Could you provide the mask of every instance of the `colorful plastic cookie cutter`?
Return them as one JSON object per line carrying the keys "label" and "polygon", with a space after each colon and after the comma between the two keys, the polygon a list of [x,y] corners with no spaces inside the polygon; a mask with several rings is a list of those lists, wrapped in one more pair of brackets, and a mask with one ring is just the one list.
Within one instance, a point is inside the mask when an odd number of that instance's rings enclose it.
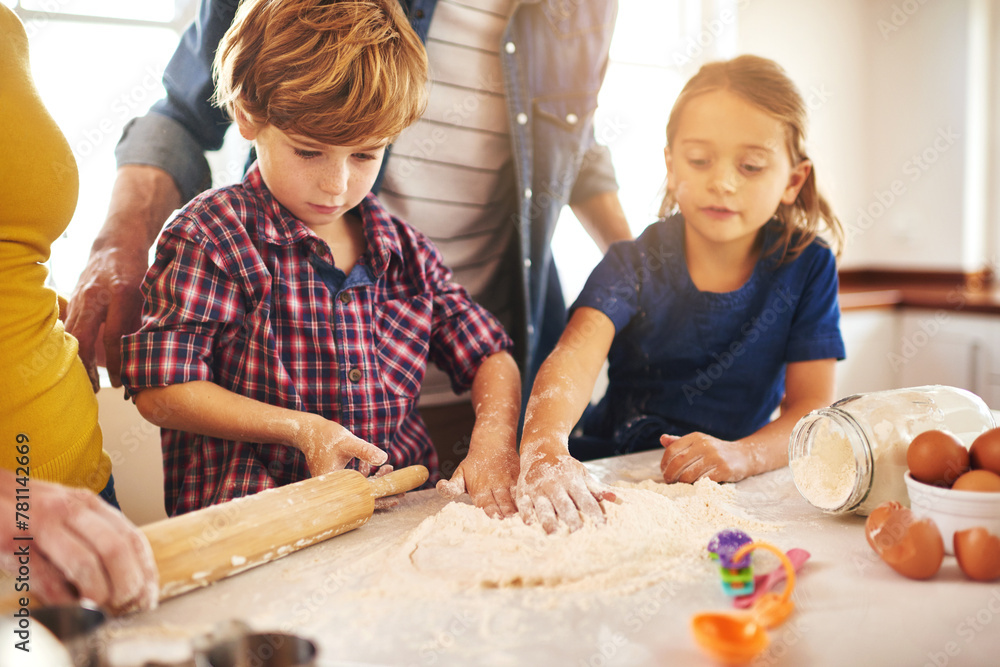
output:
{"label": "colorful plastic cookie cutter", "polygon": [[795,568],[787,556],[779,549],[765,542],[754,542],[741,547],[732,557],[737,561],[754,549],[763,548],[775,554],[780,559],[785,570],[787,583],[781,595],[771,592],[765,593],[756,600],[747,612],[704,612],[694,616],[691,625],[696,643],[704,650],[718,660],[731,664],[741,664],[748,663],[765,650],[770,641],[765,629],[774,628],[784,622],[794,609],[794,604],[790,599],[795,583]]}
{"label": "colorful plastic cookie cutter", "polygon": [[741,558],[733,558],[734,554],[742,547],[753,542],[752,538],[743,531],[736,529],[726,529],[717,533],[708,544],[711,559],[719,561],[723,592],[732,596],[740,596],[752,594],[754,590],[755,579],[753,573],[752,561],[748,555]]}

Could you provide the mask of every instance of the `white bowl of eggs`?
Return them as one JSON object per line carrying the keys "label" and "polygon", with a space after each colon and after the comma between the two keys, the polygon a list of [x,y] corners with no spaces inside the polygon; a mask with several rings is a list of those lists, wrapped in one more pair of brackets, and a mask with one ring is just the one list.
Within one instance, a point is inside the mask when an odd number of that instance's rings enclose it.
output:
{"label": "white bowl of eggs", "polygon": [[974,528],[983,528],[994,536],[1000,537],[1000,427],[985,432],[976,439],[968,450],[957,438],[945,431],[928,431],[915,437],[907,451],[908,472],[904,476],[914,518],[932,518],[941,533],[946,553],[955,555],[955,534]]}
{"label": "white bowl of eggs", "polygon": [[934,486],[916,481],[909,472],[904,475],[914,518],[930,518],[935,522],[941,534],[947,554],[954,555],[954,536],[956,532],[979,527],[984,528],[993,535],[1000,536],[1000,490],[992,493],[958,490]]}
{"label": "white bowl of eggs", "polygon": [[915,579],[929,579],[937,573],[946,554],[954,556],[961,571],[972,580],[991,581],[1000,579],[1000,427],[980,434],[968,450],[954,435],[945,431],[929,431],[919,434],[910,444],[907,451],[908,470],[904,475],[911,508],[902,507],[898,501],[887,501],[873,510],[866,521],[866,537],[870,545],[886,563],[900,574]]}

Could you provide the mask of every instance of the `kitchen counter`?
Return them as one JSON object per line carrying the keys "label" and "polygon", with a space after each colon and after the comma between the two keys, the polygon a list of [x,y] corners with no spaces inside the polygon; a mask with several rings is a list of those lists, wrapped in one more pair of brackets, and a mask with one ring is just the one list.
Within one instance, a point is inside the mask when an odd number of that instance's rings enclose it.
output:
{"label": "kitchen counter", "polygon": [[966,274],[950,272],[861,271],[845,270],[840,273],[840,285],[839,300],[842,311],[872,308],[901,307],[1000,315],[1000,287],[989,272]]}
{"label": "kitchen counter", "polygon": [[[481,589],[417,598],[398,596],[359,599],[364,578],[357,575],[376,568],[409,530],[447,503],[432,490],[408,494],[397,508],[379,512],[361,528],[207,587],[165,602],[156,610],[111,621],[107,627],[112,646],[155,644],[186,641],[230,620],[241,620],[257,631],[287,631],[313,639],[321,650],[317,664],[323,667],[358,665],[569,665],[592,666],[713,665],[692,640],[688,623],[695,612],[731,608],[715,574],[697,582],[661,585],[591,605],[579,593],[555,598],[550,606],[528,605],[526,589]],[[754,518],[784,525],[762,538],[785,550],[798,546],[813,554],[800,573],[793,597],[797,609],[783,625],[769,632],[772,644],[756,665],[995,665],[1000,651],[1000,582],[978,583],[966,579],[950,556],[932,581],[917,582],[903,578],[878,559],[865,541],[863,517],[826,515],[811,507],[798,493],[786,468],[735,484],[737,502]],[[590,462],[589,468],[605,482],[658,478],[658,451]]]}

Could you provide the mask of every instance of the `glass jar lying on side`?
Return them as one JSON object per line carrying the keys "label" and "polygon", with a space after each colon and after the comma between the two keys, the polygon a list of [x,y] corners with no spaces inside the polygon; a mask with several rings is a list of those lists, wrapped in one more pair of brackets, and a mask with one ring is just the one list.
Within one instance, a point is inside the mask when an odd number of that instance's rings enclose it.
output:
{"label": "glass jar lying on side", "polygon": [[853,512],[865,516],[884,501],[893,500],[909,505],[904,478],[907,448],[915,435],[928,430],[946,430],[958,437],[967,448],[978,435],[996,425],[992,413],[980,397],[966,390],[942,385],[931,385],[853,395],[840,400],[829,407],[816,410],[803,417],[793,430],[789,447],[789,463],[795,485],[804,498],[817,508],[829,513]]}

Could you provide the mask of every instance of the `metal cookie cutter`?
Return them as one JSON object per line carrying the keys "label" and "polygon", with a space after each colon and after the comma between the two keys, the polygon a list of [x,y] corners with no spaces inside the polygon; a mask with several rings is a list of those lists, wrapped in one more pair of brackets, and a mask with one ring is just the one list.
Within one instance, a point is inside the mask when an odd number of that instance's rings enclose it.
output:
{"label": "metal cookie cutter", "polygon": [[223,641],[216,642],[200,652],[205,659],[205,667],[315,667],[317,652],[315,645],[312,641],[292,634],[273,632],[242,634]]}
{"label": "metal cookie cutter", "polygon": [[147,661],[142,667],[315,667],[317,652],[315,644],[308,639],[292,634],[273,632],[254,632],[243,622],[234,620],[219,625],[210,633],[195,638],[191,641],[192,655],[180,662]]}
{"label": "metal cookie cutter", "polygon": [[[314,643],[308,639],[292,634],[276,632],[254,632],[242,621],[229,621],[218,626],[211,632],[190,640],[191,652],[179,661],[175,659],[146,661],[141,663],[143,667],[315,667],[318,650]],[[72,605],[43,607],[31,612],[32,618],[44,626],[59,643],[69,657],[52,654],[48,660],[44,655],[34,656],[43,660],[30,664],[48,667],[55,664],[76,667],[118,667],[109,660],[107,640],[94,631],[106,621],[106,614],[99,608],[86,603]],[[52,647],[53,651],[61,652],[59,647]]]}
{"label": "metal cookie cutter", "polygon": [[72,664],[76,667],[102,667],[103,644],[97,640],[94,631],[106,621],[106,615],[101,609],[88,603],[48,606],[31,611],[31,618],[45,627],[59,642],[68,654]]}

